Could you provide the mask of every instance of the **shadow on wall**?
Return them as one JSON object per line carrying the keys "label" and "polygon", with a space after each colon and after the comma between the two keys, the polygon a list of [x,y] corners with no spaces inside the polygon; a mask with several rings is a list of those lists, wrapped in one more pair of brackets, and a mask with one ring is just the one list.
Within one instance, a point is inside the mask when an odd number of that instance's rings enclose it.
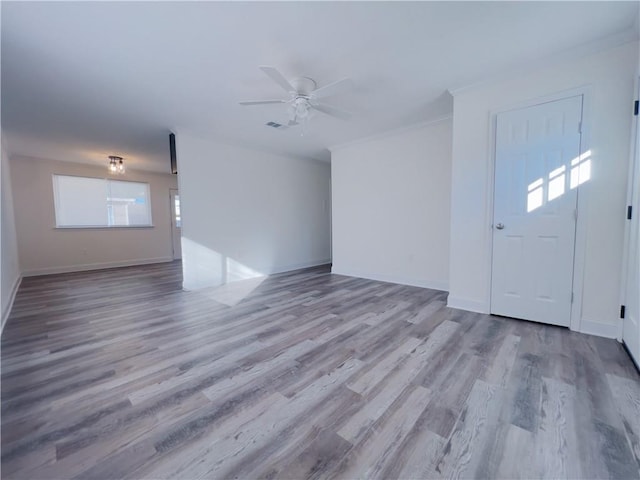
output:
{"label": "shadow on wall", "polygon": [[237,304],[245,298],[267,278],[266,274],[253,269],[221,253],[204,246],[183,236],[182,242],[184,289],[193,290],[212,287],[209,291],[203,293],[215,300],[226,305],[232,306]]}
{"label": "shadow on wall", "polygon": [[409,124],[422,123],[431,121],[435,121],[453,114],[453,96],[447,91],[443,91],[436,99],[426,103],[416,102],[416,107],[407,115],[402,120],[405,125]]}

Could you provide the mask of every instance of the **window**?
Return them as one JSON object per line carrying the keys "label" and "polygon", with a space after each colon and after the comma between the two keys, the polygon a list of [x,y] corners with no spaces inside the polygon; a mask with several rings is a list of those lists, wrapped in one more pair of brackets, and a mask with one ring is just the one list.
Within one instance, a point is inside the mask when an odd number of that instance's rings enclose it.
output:
{"label": "window", "polygon": [[148,183],[115,180],[73,176],[53,175],[56,222],[57,227],[89,228],[96,227],[128,227],[151,226],[150,192]]}

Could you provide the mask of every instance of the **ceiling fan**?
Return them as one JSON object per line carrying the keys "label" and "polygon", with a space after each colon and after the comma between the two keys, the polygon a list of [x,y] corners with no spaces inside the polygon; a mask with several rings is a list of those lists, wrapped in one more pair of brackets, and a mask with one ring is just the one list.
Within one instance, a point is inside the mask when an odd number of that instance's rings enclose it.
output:
{"label": "ceiling fan", "polygon": [[350,90],[353,86],[351,79],[345,78],[319,88],[313,79],[306,77],[298,77],[288,81],[275,67],[267,66],[260,66],[259,68],[290,95],[288,99],[249,101],[238,102],[243,106],[274,104],[289,104],[289,127],[307,121],[311,110],[317,110],[330,116],[346,120],[351,117],[351,113],[336,107],[319,102],[319,99],[335,95]]}

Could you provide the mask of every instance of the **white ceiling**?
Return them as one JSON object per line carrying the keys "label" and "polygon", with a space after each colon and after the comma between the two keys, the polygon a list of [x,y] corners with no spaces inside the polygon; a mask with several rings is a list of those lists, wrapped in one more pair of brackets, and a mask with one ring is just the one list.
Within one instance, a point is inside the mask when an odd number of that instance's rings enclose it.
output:
{"label": "white ceiling", "polygon": [[[276,152],[324,160],[329,159],[328,147],[451,114],[452,98],[446,91],[491,78],[499,72],[517,70],[591,42],[597,46],[609,37],[622,41],[637,37],[639,2],[253,2],[1,2],[2,131],[8,153],[104,164],[109,153],[124,156],[130,168],[169,172],[168,132],[176,128]],[[316,112],[303,137],[297,128],[280,131],[265,126],[266,121],[287,122],[285,105],[244,107],[237,104],[243,100],[286,98],[286,94],[257,68],[261,65],[273,65],[289,77],[310,76],[321,86],[346,76],[356,83],[353,92],[330,98],[326,101],[355,113],[348,123]]]}

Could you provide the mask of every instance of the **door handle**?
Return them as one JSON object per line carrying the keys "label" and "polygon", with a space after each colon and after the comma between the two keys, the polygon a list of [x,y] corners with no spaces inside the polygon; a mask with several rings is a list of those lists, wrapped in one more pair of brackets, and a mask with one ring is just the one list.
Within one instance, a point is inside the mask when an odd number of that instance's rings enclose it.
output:
{"label": "door handle", "polygon": [[500,223],[499,223],[497,224],[496,225],[496,229],[501,230],[505,228],[504,224]]}

